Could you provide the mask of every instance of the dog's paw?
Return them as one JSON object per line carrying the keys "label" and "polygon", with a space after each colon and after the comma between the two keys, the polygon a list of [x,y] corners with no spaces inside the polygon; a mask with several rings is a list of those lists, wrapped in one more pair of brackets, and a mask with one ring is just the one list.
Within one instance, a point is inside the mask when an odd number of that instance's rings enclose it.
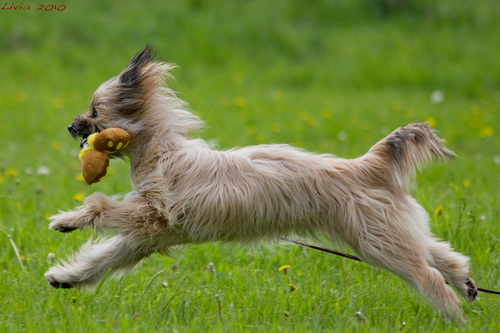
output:
{"label": "dog's paw", "polygon": [[45,276],[50,285],[55,288],[58,289],[60,288],[65,289],[73,288],[74,287],[72,283],[60,281],[60,279],[55,277],[56,274],[51,273],[51,270],[48,270],[50,271],[46,273]]}
{"label": "dog's paw", "polygon": [[73,285],[69,283],[65,282],[59,282],[53,279],[46,278],[51,286],[57,289],[61,288],[64,289],[68,289],[73,288]]}
{"label": "dog's paw", "polygon": [[79,228],[74,227],[62,226],[52,226],[52,224],[48,227],[51,229],[56,230],[63,233],[68,233],[73,231]]}
{"label": "dog's paw", "polygon": [[71,232],[79,228],[76,225],[77,220],[75,218],[75,212],[63,212],[48,218],[51,222],[49,225],[49,229],[56,230],[64,233]]}
{"label": "dog's paw", "polygon": [[465,283],[467,287],[467,292],[466,299],[469,301],[474,301],[476,298],[478,294],[478,291],[476,286],[475,285],[474,281],[470,278],[469,277]]}

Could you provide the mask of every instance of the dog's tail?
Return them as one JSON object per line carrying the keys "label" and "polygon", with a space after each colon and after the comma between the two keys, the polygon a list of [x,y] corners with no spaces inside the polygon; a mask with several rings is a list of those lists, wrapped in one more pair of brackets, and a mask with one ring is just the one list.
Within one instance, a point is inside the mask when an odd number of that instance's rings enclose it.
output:
{"label": "dog's tail", "polygon": [[420,123],[416,122],[403,127],[399,128],[373,146],[361,159],[367,161],[371,167],[375,169],[380,182],[393,185],[402,188],[406,188],[412,178],[415,174],[416,170],[424,166],[434,159],[439,160],[446,158],[454,158],[456,155],[450,150],[443,146],[443,140],[436,135],[434,130],[430,128],[427,123]]}

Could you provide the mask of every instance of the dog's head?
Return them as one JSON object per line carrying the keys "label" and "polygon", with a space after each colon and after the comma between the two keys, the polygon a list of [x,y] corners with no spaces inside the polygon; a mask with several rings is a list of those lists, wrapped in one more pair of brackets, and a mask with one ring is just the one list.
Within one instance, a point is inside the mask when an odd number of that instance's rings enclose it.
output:
{"label": "dog's head", "polygon": [[174,93],[166,87],[162,87],[165,77],[174,66],[154,60],[152,47],[148,46],[145,49],[136,54],[121,74],[110,79],[101,85],[94,93],[87,113],[77,116],[72,124],[67,127],[73,137],[82,137],[82,147],[89,135],[113,127],[120,127],[135,136],[146,130],[150,132],[160,130],[152,127],[162,127],[174,126],[179,120],[175,113],[188,111],[182,111],[183,102],[175,97]]}

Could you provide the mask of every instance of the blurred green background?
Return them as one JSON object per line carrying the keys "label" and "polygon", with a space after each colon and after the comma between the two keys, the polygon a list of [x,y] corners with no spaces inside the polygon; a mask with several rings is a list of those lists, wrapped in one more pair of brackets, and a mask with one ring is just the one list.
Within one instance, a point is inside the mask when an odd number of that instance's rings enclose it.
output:
{"label": "blurred green background", "polygon": [[[455,248],[471,256],[473,275],[480,286],[500,289],[499,224],[500,132],[500,4],[497,0],[465,1],[358,0],[264,1],[191,0],[134,2],[114,1],[35,1],[0,3],[0,108],[0,284],[2,288],[0,329],[11,331],[79,331],[71,323],[82,321],[81,331],[180,330],[283,330],[300,331],[339,330],[454,330],[440,321],[436,314],[398,280],[383,272],[289,246],[255,252],[213,244],[189,248],[173,260],[155,256],[130,277],[106,282],[97,293],[52,292],[44,280],[48,253],[54,253],[58,261],[92,235],[91,231],[62,236],[47,230],[47,217],[61,209],[69,209],[79,204],[83,197],[97,190],[110,194],[130,191],[127,162],[114,161],[111,173],[100,183],[88,188],[79,179],[78,142],[69,137],[66,128],[76,114],[85,111],[95,87],[124,68],[134,54],[149,43],[156,47],[158,59],[179,64],[169,84],[209,126],[199,135],[222,149],[261,143],[290,143],[318,153],[331,153],[348,158],[362,155],[370,146],[396,128],[413,121],[427,121],[440,132],[460,158],[447,166],[432,166],[419,176],[413,193],[430,213],[432,227],[438,236],[449,239]],[[466,330],[499,330],[498,300],[486,294],[475,304],[466,306],[466,312],[475,322],[466,325]],[[297,274],[293,282],[302,284],[292,297],[276,285],[282,285],[283,273],[277,277],[276,268],[288,260],[293,257]],[[181,268],[163,273],[167,280],[174,274],[185,283],[158,290],[154,274],[171,265]],[[207,263],[219,264],[218,279],[207,277]],[[223,294],[223,310],[218,311],[212,294]],[[388,288],[376,283],[383,278],[396,285]],[[348,284],[348,291],[336,288],[334,280]],[[30,320],[30,315],[45,323],[41,327]],[[333,297],[337,303],[319,306]],[[108,320],[114,312],[121,313],[118,319]],[[329,294],[317,288],[328,284]],[[247,299],[240,295],[251,286]],[[140,311],[136,308],[146,303],[151,305]],[[20,4],[31,9],[13,9]],[[351,295],[360,290],[357,300]],[[188,309],[186,303],[197,305]]]}

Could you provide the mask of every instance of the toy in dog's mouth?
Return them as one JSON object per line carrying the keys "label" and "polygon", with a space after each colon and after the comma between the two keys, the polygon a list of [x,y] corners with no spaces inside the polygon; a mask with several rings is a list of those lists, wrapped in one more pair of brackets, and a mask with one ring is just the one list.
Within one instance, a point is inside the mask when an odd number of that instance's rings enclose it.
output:
{"label": "toy in dog's mouth", "polygon": [[101,129],[97,126],[93,125],[89,125],[81,122],[82,121],[75,120],[75,122],[67,127],[70,134],[73,138],[76,138],[81,137],[80,146],[82,148],[84,148],[88,146],[88,137],[93,134],[101,132]]}
{"label": "toy in dog's mouth", "polygon": [[90,135],[85,135],[87,136],[83,136],[80,142],[80,146],[82,149],[87,147],[89,146],[88,141],[88,136]]}
{"label": "toy in dog's mouth", "polygon": [[89,132],[84,134],[80,134],[82,138],[80,142],[80,146],[82,149],[87,147],[89,146],[88,139],[90,136],[99,133],[101,133],[101,130],[97,130],[93,132]]}

